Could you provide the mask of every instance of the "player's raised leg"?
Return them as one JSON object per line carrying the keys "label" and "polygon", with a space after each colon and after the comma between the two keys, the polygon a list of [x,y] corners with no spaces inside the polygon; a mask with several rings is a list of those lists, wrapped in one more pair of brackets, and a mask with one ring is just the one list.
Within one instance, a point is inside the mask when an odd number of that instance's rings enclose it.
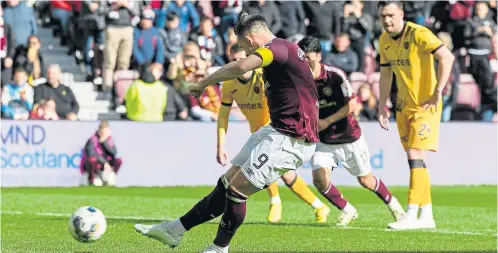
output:
{"label": "player's raised leg", "polygon": [[173,221],[152,225],[136,224],[135,228],[139,233],[157,240],[173,248],[178,246],[184,233],[194,227],[220,216],[224,210],[226,198],[225,196],[229,181],[240,168],[240,167],[233,166],[227,173],[221,176],[212,192],[198,202],[194,207],[181,217]]}
{"label": "player's raised leg", "polygon": [[330,212],[330,209],[325,205],[323,203],[309,188],[305,181],[301,177],[297,175],[296,171],[292,170],[282,175],[282,179],[286,185],[288,187],[299,197],[313,208],[315,213],[317,223],[325,223]]}
{"label": "player's raised leg", "polygon": [[268,217],[268,221],[271,223],[276,223],[280,222],[282,215],[282,205],[281,200],[279,195],[278,184],[276,180],[275,182],[270,185],[267,189],[270,199],[270,207]]}

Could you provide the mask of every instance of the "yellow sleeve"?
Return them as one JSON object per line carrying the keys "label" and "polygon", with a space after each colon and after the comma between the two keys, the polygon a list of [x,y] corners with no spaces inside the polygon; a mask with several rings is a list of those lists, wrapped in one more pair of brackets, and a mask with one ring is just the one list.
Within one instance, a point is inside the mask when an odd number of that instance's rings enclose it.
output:
{"label": "yellow sleeve", "polygon": [[231,80],[229,81],[225,81],[223,84],[221,89],[222,97],[221,99],[222,107],[224,106],[231,107],[233,103],[233,98],[231,93],[232,89],[232,82]]}
{"label": "yellow sleeve", "polygon": [[435,52],[443,46],[443,44],[436,35],[433,34],[428,28],[424,27],[420,28],[418,28],[415,32],[415,40],[416,44],[419,48],[421,50],[424,52],[431,53],[431,54]]}
{"label": "yellow sleeve", "polygon": [[383,33],[379,39],[379,46],[380,62],[380,66],[383,67],[389,67],[390,65],[390,64],[386,56],[385,52],[385,48],[387,45],[387,43],[385,43],[385,36]]}
{"label": "yellow sleeve", "polygon": [[262,59],[263,62],[261,66],[259,67],[265,67],[269,65],[273,62],[273,53],[270,49],[265,47],[261,47],[256,50],[254,54],[258,56]]}

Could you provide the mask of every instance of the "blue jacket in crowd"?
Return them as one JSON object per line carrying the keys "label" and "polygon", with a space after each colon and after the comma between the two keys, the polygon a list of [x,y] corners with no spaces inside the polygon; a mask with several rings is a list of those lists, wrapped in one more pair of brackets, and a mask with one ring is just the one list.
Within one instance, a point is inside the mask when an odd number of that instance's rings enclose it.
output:
{"label": "blue jacket in crowd", "polygon": [[198,13],[194,5],[189,1],[185,1],[185,2],[180,8],[175,1],[171,1],[173,2],[170,2],[167,8],[167,12],[174,12],[178,15],[180,23],[180,30],[183,32],[187,32],[187,29],[189,21],[191,21],[191,30],[194,31],[197,29],[200,24],[200,18]]}
{"label": "blue jacket in crowd", "polygon": [[148,28],[147,30],[136,27],[134,29],[133,56],[134,60],[139,64],[150,63],[157,63],[164,64],[164,45],[160,30],[155,27]]}
{"label": "blue jacket in crowd", "polygon": [[37,26],[35,18],[35,14],[32,8],[27,6],[23,0],[17,6],[13,7],[8,7],[3,9],[3,18],[5,23],[10,25],[16,37],[16,43],[15,48],[19,45],[27,46],[28,39],[31,35],[35,35],[37,32]]}

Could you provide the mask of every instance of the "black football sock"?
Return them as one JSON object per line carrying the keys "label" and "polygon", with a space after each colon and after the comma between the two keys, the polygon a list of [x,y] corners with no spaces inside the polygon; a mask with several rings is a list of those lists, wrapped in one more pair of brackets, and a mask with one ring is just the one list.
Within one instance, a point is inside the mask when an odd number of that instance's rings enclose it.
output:
{"label": "black football sock", "polygon": [[240,194],[236,192],[232,189],[228,187],[226,195],[226,205],[225,210],[220,222],[218,229],[217,235],[213,243],[217,246],[221,247],[225,247],[229,245],[231,240],[235,234],[237,230],[242,224],[245,218],[246,212],[246,203],[247,197]]}
{"label": "black football sock", "polygon": [[223,214],[225,208],[226,198],[226,189],[228,186],[228,182],[224,175],[218,180],[218,181],[216,186],[212,192],[208,195],[202,199],[189,211],[185,215],[180,218],[181,223],[187,231],[196,226],[211,220]]}

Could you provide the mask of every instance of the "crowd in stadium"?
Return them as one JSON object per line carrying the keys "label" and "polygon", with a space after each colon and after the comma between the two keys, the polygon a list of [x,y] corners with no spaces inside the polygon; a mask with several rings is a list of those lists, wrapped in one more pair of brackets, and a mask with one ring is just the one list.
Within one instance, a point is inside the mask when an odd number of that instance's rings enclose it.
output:
{"label": "crowd in stadium", "polygon": [[[323,62],[340,68],[348,74],[362,107],[355,113],[360,121],[376,121],[379,73],[378,39],[382,31],[377,12],[377,1],[264,1],[223,0],[219,1],[161,1],[99,0],[73,1],[52,0],[48,2],[8,0],[2,2],[2,14],[0,40],[0,54],[2,65],[2,119],[78,120],[78,101],[70,88],[61,82],[61,68],[57,65],[46,65],[40,50],[42,42],[37,35],[38,26],[50,27],[60,39],[60,45],[68,48],[68,53],[84,64],[87,80],[100,89],[98,99],[111,101],[112,109],[122,113],[126,119],[137,121],[189,120],[216,121],[221,103],[222,84],[212,84],[198,100],[187,93],[187,87],[232,60],[229,48],[238,41],[233,28],[240,13],[259,14],[264,16],[272,32],[278,36],[296,42],[307,34],[321,39]],[[497,75],[498,69],[496,23],[497,12],[496,1],[454,1],[415,1],[404,4],[405,19],[429,27],[454,52],[456,59],[448,88],[444,91],[444,105],[442,121],[463,120],[497,121]],[[153,113],[136,110],[145,102],[154,105]],[[233,110],[231,120],[244,120],[237,110]],[[396,85],[393,85],[392,103],[395,103]]]}

